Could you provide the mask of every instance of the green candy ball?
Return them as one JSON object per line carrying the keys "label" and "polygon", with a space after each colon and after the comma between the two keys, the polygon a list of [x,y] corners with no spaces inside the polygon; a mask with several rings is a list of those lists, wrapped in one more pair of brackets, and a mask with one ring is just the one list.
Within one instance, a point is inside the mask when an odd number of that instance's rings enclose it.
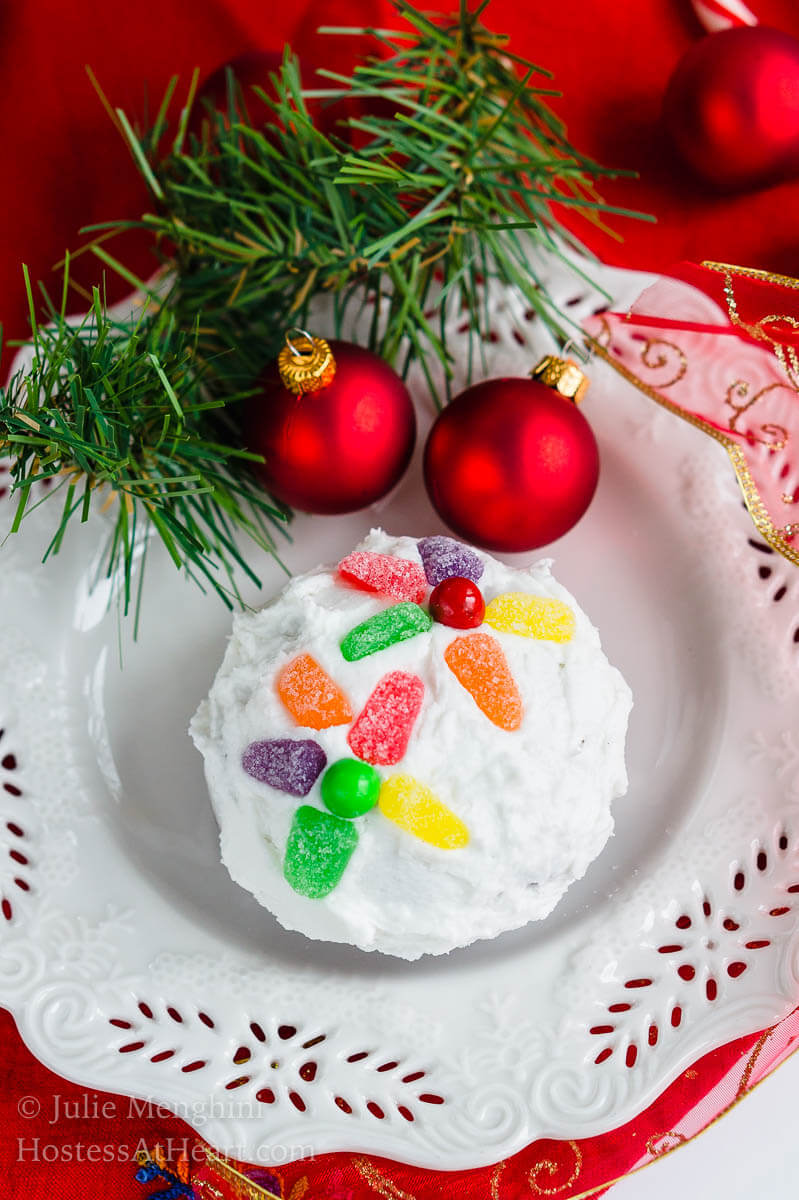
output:
{"label": "green candy ball", "polygon": [[336,761],[328,767],[321,781],[321,794],[323,802],[330,812],[340,817],[355,818],[371,810],[377,803],[380,787],[380,778],[376,770],[369,764],[355,758],[345,758]]}

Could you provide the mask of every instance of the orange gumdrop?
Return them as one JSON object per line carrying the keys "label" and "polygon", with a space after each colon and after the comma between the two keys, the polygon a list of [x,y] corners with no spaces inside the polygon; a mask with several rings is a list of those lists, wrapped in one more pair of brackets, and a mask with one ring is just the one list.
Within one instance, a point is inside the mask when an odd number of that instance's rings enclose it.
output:
{"label": "orange gumdrop", "polygon": [[298,725],[316,730],[349,723],[353,715],[348,699],[335,682],[308,653],[303,653],[287,663],[277,678],[277,690],[281,700]]}
{"label": "orange gumdrop", "polygon": [[469,692],[480,709],[496,726],[508,731],[520,728],[522,717],[522,701],[501,646],[495,638],[485,633],[475,633],[471,635],[456,638],[445,650],[445,661],[463,687]]}

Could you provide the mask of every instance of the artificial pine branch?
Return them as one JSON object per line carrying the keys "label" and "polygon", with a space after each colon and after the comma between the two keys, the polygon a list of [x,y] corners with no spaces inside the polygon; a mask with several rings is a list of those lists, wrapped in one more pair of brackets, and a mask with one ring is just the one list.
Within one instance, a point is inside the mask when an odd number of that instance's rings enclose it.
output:
{"label": "artificial pine branch", "polygon": [[[77,325],[65,319],[68,262],[61,310],[49,305],[49,324],[33,324],[33,361],[28,369],[16,373],[0,394],[0,455],[11,457],[13,486],[19,498],[12,533],[18,530],[38,484],[51,484],[34,503],[63,501],[45,557],[59,550],[72,520],[86,521],[94,506],[107,511],[110,528],[105,560],[106,575],[122,582],[123,607],[126,614],[133,598],[132,573],[138,534],[154,528],[175,563],[202,586],[213,588],[230,608],[238,597],[237,572],[258,582],[235,535],[242,531],[263,549],[275,552],[270,526],[285,520],[285,512],[273,503],[243,465],[254,458],[237,445],[223,444],[214,415],[240,397],[212,398],[204,384],[204,368],[196,355],[196,334],[179,329],[170,308],[146,305],[128,320],[113,320],[95,288],[91,310]],[[32,315],[33,296],[26,276]],[[141,539],[142,554],[146,554],[147,539]]]}
{"label": "artificial pine branch", "polygon": [[[489,275],[517,288],[562,341],[576,331],[567,314],[558,309],[539,278],[541,247],[559,255],[562,243],[575,241],[561,224],[552,205],[569,206],[595,222],[605,214],[638,215],[600,201],[594,182],[603,176],[626,173],[605,169],[574,149],[546,101],[560,93],[541,83],[550,73],[510,52],[507,38],[486,30],[480,19],[485,3],[471,14],[462,2],[458,17],[434,22],[403,0],[395,0],[396,11],[409,27],[404,31],[326,30],[334,34],[372,34],[378,53],[347,77],[320,70],[332,87],[303,94],[298,62],[287,52],[282,70],[273,75],[270,93],[255,89],[272,116],[269,125],[257,129],[247,118],[246,98],[230,82],[229,113],[210,112],[204,138],[179,136],[176,151],[161,153],[168,132],[163,117],[154,131],[138,136],[126,121],[125,134],[153,196],[154,211],[137,222],[117,222],[110,228],[145,227],[170,251],[164,262],[175,273],[176,287],[170,300],[183,326],[199,321],[202,352],[233,351],[219,360],[222,389],[248,385],[278,349],[286,327],[305,322],[313,297],[330,292],[336,297],[334,329],[323,331],[338,336],[350,305],[374,305],[368,346],[406,372],[411,359],[438,358],[448,381],[452,368],[443,330],[449,310],[470,313],[470,361],[486,332],[481,316],[482,281]],[[308,102],[356,102],[366,114],[343,121],[338,132],[325,133],[313,122]]]}
{"label": "artificial pine branch", "polygon": [[[337,30],[375,37],[377,53],[346,78],[326,71],[331,88],[303,94],[298,63],[288,51],[268,93],[258,91],[272,118],[263,128],[251,123],[241,89],[230,76],[228,113],[209,112],[201,137],[189,132],[196,73],[174,135],[166,116],[176,85],[171,82],[150,131],[136,131],[123,112],[107,107],[151,192],[154,210],[139,219],[93,227],[92,253],[141,292],[143,308],[130,320],[112,320],[95,289],[89,314],[78,327],[66,320],[67,260],[61,309],[49,304],[50,325],[37,326],[30,286],[33,363],[0,391],[0,453],[11,456],[19,526],[36,481],[56,481],[47,494],[63,500],[48,554],[58,550],[72,521],[86,520],[97,496],[112,515],[106,569],[123,580],[125,609],[130,605],[137,531],[155,530],[177,565],[231,603],[238,571],[255,578],[237,536],[242,533],[274,553],[271,528],[287,515],[257,483],[237,420],[238,401],[253,392],[264,363],[275,355],[287,327],[307,322],[310,305],[318,295],[333,295],[333,328],[318,331],[339,337],[354,308],[372,305],[368,345],[405,372],[417,359],[435,393],[428,359],[438,359],[448,386],[452,367],[444,333],[449,312],[467,313],[470,329],[469,364],[477,364],[488,331],[483,282],[491,276],[517,289],[560,339],[570,337],[573,326],[539,280],[537,252],[577,244],[552,207],[567,204],[600,225],[604,214],[639,215],[603,204],[595,181],[614,174],[574,150],[549,106],[548,72],[520,58],[480,20],[488,0],[449,19],[430,19],[403,0],[394,0],[403,31]],[[137,278],[109,249],[109,235],[133,226],[149,230],[163,267],[157,290]],[[308,103],[358,104],[362,112],[329,133],[314,125]]]}

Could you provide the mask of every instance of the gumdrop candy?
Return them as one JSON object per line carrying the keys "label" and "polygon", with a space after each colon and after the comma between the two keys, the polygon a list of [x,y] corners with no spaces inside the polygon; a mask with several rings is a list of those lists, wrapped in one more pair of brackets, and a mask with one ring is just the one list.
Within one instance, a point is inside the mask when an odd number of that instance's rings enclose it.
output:
{"label": "gumdrop candy", "polygon": [[328,810],[338,816],[350,819],[360,816],[371,810],[377,803],[380,786],[380,778],[376,770],[366,762],[351,758],[342,758],[330,765],[322,777],[320,789],[322,800]]}
{"label": "gumdrop candy", "polygon": [[501,594],[491,600],[486,609],[484,621],[496,630],[524,637],[563,643],[571,640],[575,630],[575,618],[572,609],[560,600],[517,592]]}
{"label": "gumdrop candy", "polygon": [[426,842],[441,849],[450,850],[462,848],[469,843],[469,832],[466,825],[424,785],[409,775],[394,775],[385,781],[380,789],[379,806],[384,816],[406,831]]}
{"label": "gumdrop candy", "polygon": [[470,693],[478,707],[497,726],[509,732],[520,728],[522,717],[522,701],[501,646],[495,638],[485,633],[477,633],[455,639],[445,650],[445,661],[465,689]]}
{"label": "gumdrop candy", "polygon": [[294,796],[303,797],[308,794],[327,762],[326,754],[320,745],[312,740],[273,739],[251,743],[242,754],[242,768],[255,779]]}
{"label": "gumdrop candy", "polygon": [[337,886],[358,843],[358,832],[353,822],[304,804],[295,813],[287,842],[283,866],[284,876],[292,888],[300,894],[313,899],[323,898]]}
{"label": "gumdrop candy", "polygon": [[341,652],[347,661],[356,661],[423,632],[427,632],[432,627],[433,621],[424,610],[414,603],[400,603],[381,611],[352,629],[341,642]]}
{"label": "gumdrop candy", "polygon": [[424,683],[417,676],[401,671],[388,673],[379,681],[352,727],[347,738],[350,747],[359,758],[376,765],[394,765],[405,755],[410,736],[424,698]]}
{"label": "gumdrop candy", "polygon": [[355,551],[342,560],[338,568],[339,574],[345,579],[367,590],[390,596],[398,600],[419,603],[424,599],[427,591],[427,581],[424,573],[418,564],[409,560],[367,551]]}
{"label": "gumdrop candy", "polygon": [[448,577],[455,576],[469,579],[476,583],[481,579],[484,569],[483,563],[475,551],[454,539],[439,534],[422,539],[417,543],[427,579],[430,585],[434,587]]}
{"label": "gumdrop candy", "polygon": [[352,720],[352,711],[348,699],[335,682],[308,653],[303,653],[286,664],[277,677],[277,691],[285,707],[298,725],[318,730],[348,723]]}

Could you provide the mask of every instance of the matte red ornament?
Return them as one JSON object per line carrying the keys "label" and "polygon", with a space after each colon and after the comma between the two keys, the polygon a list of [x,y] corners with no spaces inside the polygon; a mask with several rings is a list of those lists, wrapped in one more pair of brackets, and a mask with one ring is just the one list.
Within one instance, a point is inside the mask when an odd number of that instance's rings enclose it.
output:
{"label": "matte red ornament", "polygon": [[453,628],[464,629],[477,627],[482,624],[485,613],[485,602],[479,587],[471,580],[464,577],[450,576],[437,585],[431,594],[429,604],[430,614],[436,622]]}
{"label": "matte red ornament", "polygon": [[667,85],[663,106],[664,122],[682,158],[701,179],[722,190],[755,188],[799,174],[799,41],[786,33],[759,25],[728,29],[709,35],[691,47],[679,62]]}
{"label": "matte red ornament", "polygon": [[510,552],[528,551],[553,541],[571,529],[587,509],[597,485],[599,466],[598,448],[590,426],[569,395],[579,396],[588,384],[574,364],[549,357],[534,370],[541,378],[501,378],[474,385],[457,396],[439,415],[429,435],[424,458],[424,478],[433,505],[449,527],[466,540],[491,550]]}
{"label": "matte red ornament", "polygon": [[290,385],[307,389],[313,383],[316,388],[296,394],[287,387],[276,363],[263,375],[260,393],[247,402],[245,432],[248,449],[264,456],[265,463],[255,468],[272,494],[292,507],[315,514],[338,514],[358,510],[381,498],[398,482],[410,460],[416,438],[416,418],[410,394],[397,374],[377,355],[350,342],[307,339],[316,350],[323,345],[333,359],[333,374],[324,352],[318,351],[319,378],[312,378],[317,366],[304,367],[303,363],[310,360],[302,337],[281,352],[281,365],[287,366]]}

